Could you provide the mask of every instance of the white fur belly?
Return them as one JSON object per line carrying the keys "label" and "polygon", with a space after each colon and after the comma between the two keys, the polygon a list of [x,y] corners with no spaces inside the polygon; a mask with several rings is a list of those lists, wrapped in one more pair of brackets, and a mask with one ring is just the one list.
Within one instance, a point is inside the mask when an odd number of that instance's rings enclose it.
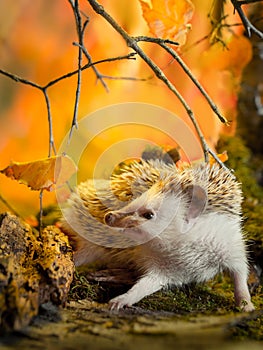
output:
{"label": "white fur belly", "polygon": [[[166,233],[162,233],[167,237],[160,239],[167,242],[164,249],[159,256],[160,273],[164,273],[168,278],[171,284],[180,285],[195,282],[203,282],[212,278],[219,272],[226,269],[230,270],[236,261],[244,262],[245,258],[245,246],[243,241],[238,217],[229,217],[226,215],[220,215],[212,213],[202,217],[202,220],[197,220],[191,228],[187,232],[173,235],[170,227]],[[171,241],[167,244],[168,235]]]}

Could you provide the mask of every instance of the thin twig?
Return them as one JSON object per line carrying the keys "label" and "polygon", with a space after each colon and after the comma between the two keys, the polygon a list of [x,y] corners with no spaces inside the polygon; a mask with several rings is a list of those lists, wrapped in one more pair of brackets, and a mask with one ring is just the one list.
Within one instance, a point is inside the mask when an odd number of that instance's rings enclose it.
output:
{"label": "thin twig", "polygon": [[[230,24],[224,23],[218,23],[208,34],[199,39],[187,46],[183,48],[183,54],[190,51],[192,48],[200,44],[204,41],[208,39],[209,39],[211,45],[213,45],[218,42],[220,42],[222,45],[224,49],[228,50],[228,49],[227,45],[219,35],[213,33],[215,33],[219,31],[219,27],[221,29],[226,28],[230,30],[232,30],[232,27],[242,26],[243,25],[240,21],[240,23],[234,23]],[[220,18],[220,20],[219,22],[222,20]]]}
{"label": "thin twig", "polygon": [[45,190],[41,189],[39,195],[39,210],[40,208],[39,213],[39,231],[40,235],[41,235],[43,228],[43,191]]}
{"label": "thin twig", "polygon": [[105,74],[101,75],[103,79],[116,80],[120,80],[137,81],[145,81],[143,82],[151,80],[153,77],[153,75],[149,76],[151,77],[145,78],[141,78],[120,76],[114,76],[104,75]]}
{"label": "thin twig", "polygon": [[[103,59],[85,64],[81,69],[83,71],[89,68],[91,68],[95,66],[96,65],[104,63],[112,62],[120,60],[129,59],[135,60],[137,58],[133,57],[137,54],[133,52],[126,55],[118,56],[110,58]],[[40,86],[36,86],[34,87],[39,87],[40,89],[44,88],[48,88],[54,85],[63,80],[71,77],[77,74],[78,73],[78,69],[58,77],[53,80],[52,80],[42,87]],[[74,44],[74,45],[79,46],[79,44],[75,43]],[[9,73],[9,74],[13,75],[10,73]],[[1,74],[1,70],[0,72]]]}
{"label": "thin twig", "polygon": [[[73,0],[69,0],[70,3],[72,7],[73,11],[75,15],[78,33],[79,38],[79,42],[77,43],[73,43],[73,45],[78,46],[80,51],[79,50],[79,54],[83,52],[87,59],[89,64],[91,64],[92,60],[91,56],[84,45],[83,41],[85,29],[87,25],[89,22],[89,18],[86,14],[79,10],[77,0],[75,6],[74,5],[72,1]],[[105,88],[106,92],[109,92],[109,89],[107,85],[103,80],[103,76],[99,71],[94,65],[91,66],[97,78],[101,83],[104,88]],[[87,19],[84,23],[82,28],[81,21],[81,13]],[[81,68],[80,64],[79,65],[79,72],[78,76],[81,72]],[[79,63],[80,63],[80,55],[79,57]]]}
{"label": "thin twig", "polygon": [[174,93],[181,103],[185,109],[193,124],[197,133],[203,148],[205,161],[208,162],[209,158],[208,157],[209,149],[206,142],[203,134],[197,122],[193,112],[192,110],[186,101],[183,97],[158,66],[141,50],[139,46],[136,47],[137,43],[133,48],[147,64],[154,72],[157,78],[164,82],[165,85]]}
{"label": "thin twig", "polygon": [[161,44],[159,43],[165,44],[169,44],[178,46],[179,44],[179,43],[169,39],[165,39],[152,37],[144,36],[138,36],[134,37],[138,42],[141,41],[156,43]]}
{"label": "thin twig", "polygon": [[[77,74],[78,70],[77,69],[68,73],[58,77],[50,81],[45,85],[42,86],[38,84],[24,78],[20,77],[15,74],[9,72],[2,69],[0,69],[0,74],[1,74],[17,82],[34,87],[42,91],[42,90],[47,89],[52,86],[63,80],[71,77]],[[124,55],[103,59],[86,64],[82,67],[81,68],[82,71],[92,67],[99,64],[113,62],[126,59],[130,60],[136,60],[136,54],[135,52],[131,52],[130,54]],[[133,76],[130,80],[134,80]]]}
{"label": "thin twig", "polygon": [[30,85],[31,86],[39,89],[42,90],[42,87],[39,85],[35,83],[20,77],[12,73],[6,71],[2,69],[0,69],[0,73],[8,77],[16,82],[18,82],[22,83],[26,85]]}
{"label": "thin twig", "polygon": [[[70,141],[72,135],[73,129],[78,127],[78,123],[77,118],[79,104],[81,87],[82,69],[81,71],[82,61],[82,50],[79,46],[78,51],[78,62],[77,81],[76,94],[75,99],[73,116],[69,135],[69,139]],[[75,17],[75,21],[78,37],[79,45],[82,46],[83,44],[83,37],[86,26],[88,22],[89,21],[85,21],[84,25],[82,27],[82,20],[79,8],[79,5],[78,0],[76,0],[73,4],[73,0],[69,0],[69,2],[72,8]]]}
{"label": "thin twig", "polygon": [[[56,151],[54,140],[52,119],[51,106],[47,91],[49,87],[50,87],[65,79],[69,78],[79,73],[79,69],[73,71],[56,78],[48,82],[46,85],[42,86],[38,84],[9,72],[2,69],[0,69],[0,74],[5,76],[16,82],[33,87],[39,90],[43,93],[47,110],[47,114],[49,130],[49,147],[48,156],[52,156],[52,150],[55,155]],[[131,59],[135,60],[136,53],[133,52],[126,55],[120,56],[104,59],[89,63],[80,68],[82,71],[99,64],[103,63],[112,62],[125,59]],[[100,74],[102,80],[105,78],[110,79],[110,77],[101,75],[98,71],[98,75]],[[129,79],[128,77],[126,78],[119,78],[122,79]],[[136,79],[130,78],[131,81]],[[119,79],[113,77],[111,79]]]}
{"label": "thin twig", "polygon": [[244,13],[242,9],[242,5],[247,4],[254,2],[258,2],[260,0],[256,1],[245,1],[231,0],[233,6],[238,13],[241,20],[247,33],[248,37],[251,37],[252,32],[253,32],[259,37],[262,39],[263,39],[263,33],[254,26],[247,17]]}
{"label": "thin twig", "polygon": [[49,128],[49,148],[48,157],[51,157],[52,153],[52,149],[55,155],[56,155],[56,150],[54,141],[53,130],[53,125],[52,118],[50,101],[47,92],[47,88],[42,88],[44,89],[41,89],[44,95],[47,109],[48,122]]}
{"label": "thin twig", "polygon": [[[211,108],[218,117],[221,122],[227,124],[228,122],[224,116],[220,113],[216,105],[210,97],[203,87],[199,82],[194,76],[191,71],[180,57],[172,48],[168,47],[165,43],[161,41],[160,42],[152,41],[155,42],[170,54],[180,65],[184,71],[189,77],[192,81],[197,87],[205,98],[209,104]],[[136,42],[141,40],[140,38],[142,37],[135,37]],[[152,42],[151,38],[147,38],[150,40],[144,40]]]}
{"label": "thin twig", "polygon": [[[109,90],[109,89],[106,83],[104,82],[103,77],[103,76],[93,64],[92,66],[91,66],[97,78],[101,83],[102,85],[105,89],[108,94]],[[81,48],[89,63],[90,64],[92,63],[92,59],[90,54],[88,52],[85,46],[75,43],[74,44],[79,46]]]}
{"label": "thin twig", "polygon": [[263,0],[239,0],[240,5],[250,4],[260,2]]}

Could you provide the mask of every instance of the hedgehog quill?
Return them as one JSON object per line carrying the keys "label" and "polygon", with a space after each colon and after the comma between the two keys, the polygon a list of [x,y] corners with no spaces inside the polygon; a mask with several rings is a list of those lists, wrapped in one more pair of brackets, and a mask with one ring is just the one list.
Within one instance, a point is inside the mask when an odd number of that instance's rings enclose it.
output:
{"label": "hedgehog quill", "polygon": [[[133,164],[112,179],[111,183],[102,180],[95,185],[90,181],[80,184],[69,200],[64,212],[63,228],[70,236],[74,246],[76,266],[98,261],[111,265],[132,267],[138,272],[139,278],[132,288],[125,293],[110,300],[109,304],[111,309],[118,309],[135,304],[146,296],[170,285],[179,287],[193,282],[200,283],[210,280],[218,273],[226,270],[232,275],[234,285],[235,304],[244,311],[254,310],[247,284],[248,268],[246,246],[241,226],[242,220],[241,210],[242,194],[240,185],[229,172],[216,164],[212,165],[201,163],[179,170],[173,165],[167,165],[159,161],[143,161]],[[133,195],[130,201],[120,201],[120,196],[129,198]]]}

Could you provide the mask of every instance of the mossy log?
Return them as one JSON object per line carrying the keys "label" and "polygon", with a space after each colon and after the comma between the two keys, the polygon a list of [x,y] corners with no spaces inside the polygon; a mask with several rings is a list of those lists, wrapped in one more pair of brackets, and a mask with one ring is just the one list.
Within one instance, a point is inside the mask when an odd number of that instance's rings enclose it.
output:
{"label": "mossy log", "polygon": [[7,331],[18,330],[29,324],[33,317],[37,315],[40,305],[49,301],[57,305],[65,304],[74,272],[74,267],[72,255],[72,250],[68,242],[68,238],[57,227],[51,226],[44,229],[41,233],[33,232],[30,226],[24,223],[16,216],[6,213],[0,215],[0,331]]}

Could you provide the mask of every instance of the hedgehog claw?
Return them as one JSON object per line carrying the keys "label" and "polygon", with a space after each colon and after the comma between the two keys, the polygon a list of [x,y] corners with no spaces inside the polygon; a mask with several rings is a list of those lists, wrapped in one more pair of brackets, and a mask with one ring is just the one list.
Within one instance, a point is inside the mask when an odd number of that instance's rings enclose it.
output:
{"label": "hedgehog claw", "polygon": [[114,298],[109,301],[109,306],[111,311],[115,310],[118,311],[123,308],[127,306],[131,306],[125,294],[118,296]]}

